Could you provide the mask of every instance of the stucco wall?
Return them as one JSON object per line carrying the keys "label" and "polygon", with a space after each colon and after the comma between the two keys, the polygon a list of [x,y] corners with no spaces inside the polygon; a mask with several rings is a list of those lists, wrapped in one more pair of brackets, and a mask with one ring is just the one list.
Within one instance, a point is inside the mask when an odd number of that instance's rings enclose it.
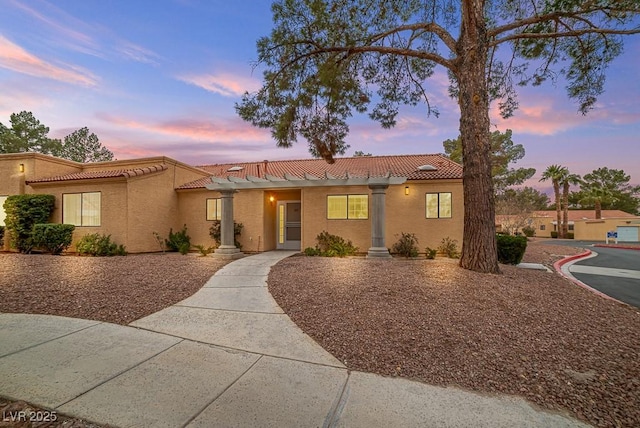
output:
{"label": "stucco wall", "polygon": [[55,207],[50,222],[55,223],[62,223],[62,194],[97,192],[101,192],[101,225],[88,227],[84,226],[76,226],[73,237],[73,242],[70,250],[75,252],[75,245],[80,238],[86,234],[97,233],[110,235],[113,242],[127,246],[127,250],[130,251],[128,242],[127,223],[127,184],[124,178],[119,179],[101,180],[91,180],[74,182],[34,185],[32,193],[43,194],[50,194],[55,196]]}
{"label": "stucco wall", "polygon": [[577,240],[600,241],[605,241],[607,232],[610,231],[616,231],[617,226],[628,226],[630,221],[639,221],[640,217],[635,218],[611,219],[613,218],[597,220],[579,220],[575,222],[574,238]]}

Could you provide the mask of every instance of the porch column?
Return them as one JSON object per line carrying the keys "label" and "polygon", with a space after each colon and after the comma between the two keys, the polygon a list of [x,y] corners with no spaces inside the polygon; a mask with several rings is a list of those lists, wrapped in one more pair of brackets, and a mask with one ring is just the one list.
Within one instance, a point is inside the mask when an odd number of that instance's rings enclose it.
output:
{"label": "porch column", "polygon": [[369,187],[372,191],[371,218],[371,236],[372,246],[369,248],[367,256],[369,258],[389,258],[391,257],[385,243],[385,197],[388,184],[369,184]]}
{"label": "porch column", "polygon": [[234,259],[242,257],[243,255],[235,245],[234,238],[234,227],[233,204],[233,195],[237,190],[226,189],[220,190],[221,196],[221,206],[222,210],[221,221],[221,244],[215,251],[214,256],[227,259]]}

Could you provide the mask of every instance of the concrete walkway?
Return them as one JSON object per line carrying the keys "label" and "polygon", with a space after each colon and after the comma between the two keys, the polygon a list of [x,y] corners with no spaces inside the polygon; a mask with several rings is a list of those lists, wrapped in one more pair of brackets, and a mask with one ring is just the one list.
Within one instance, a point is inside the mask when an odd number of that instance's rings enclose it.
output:
{"label": "concrete walkway", "polygon": [[292,252],[271,252],[244,258],[229,264],[215,274],[201,290],[186,300],[133,323],[128,327],[99,322],[42,315],[0,314],[0,395],[21,400],[98,423],[126,427],[350,427],[580,427],[587,426],[567,417],[538,410],[519,397],[482,395],[454,388],[440,388],[404,379],[350,371],[305,334],[283,313],[266,289],[266,279],[271,266]]}

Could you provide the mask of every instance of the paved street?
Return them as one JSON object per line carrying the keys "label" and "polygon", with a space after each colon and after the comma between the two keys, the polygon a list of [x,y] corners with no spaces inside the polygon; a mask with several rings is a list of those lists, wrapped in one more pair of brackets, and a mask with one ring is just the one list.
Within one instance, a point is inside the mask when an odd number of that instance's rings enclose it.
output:
{"label": "paved street", "polygon": [[553,240],[548,243],[553,244],[574,246],[591,250],[597,256],[578,260],[569,266],[569,271],[574,277],[593,288],[616,299],[640,308],[640,250],[634,250],[598,247],[594,247],[592,242],[564,240]]}

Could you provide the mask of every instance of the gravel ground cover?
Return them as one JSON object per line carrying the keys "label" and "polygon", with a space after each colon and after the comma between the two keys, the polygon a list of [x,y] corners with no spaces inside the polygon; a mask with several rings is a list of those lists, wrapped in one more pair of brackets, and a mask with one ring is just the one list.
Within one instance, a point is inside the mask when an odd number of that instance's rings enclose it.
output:
{"label": "gravel ground cover", "polygon": [[[598,297],[556,274],[502,266],[502,275],[479,274],[461,269],[454,260],[439,258],[435,260],[367,260],[363,258],[332,259],[300,256],[283,260],[274,267],[269,277],[269,289],[284,311],[308,334],[351,369],[410,378],[441,386],[456,386],[480,392],[516,394],[548,409],[568,411],[577,418],[602,427],[638,427],[640,421],[640,312],[627,306]],[[550,265],[562,256],[584,252],[576,248],[545,245],[543,241],[532,241],[524,261]]]}
{"label": "gravel ground cover", "polygon": [[0,312],[45,314],[104,321],[124,325],[179,302],[199,290],[213,274],[228,262],[209,257],[183,256],[177,253],[129,255],[124,257],[87,257],[0,253]]}

